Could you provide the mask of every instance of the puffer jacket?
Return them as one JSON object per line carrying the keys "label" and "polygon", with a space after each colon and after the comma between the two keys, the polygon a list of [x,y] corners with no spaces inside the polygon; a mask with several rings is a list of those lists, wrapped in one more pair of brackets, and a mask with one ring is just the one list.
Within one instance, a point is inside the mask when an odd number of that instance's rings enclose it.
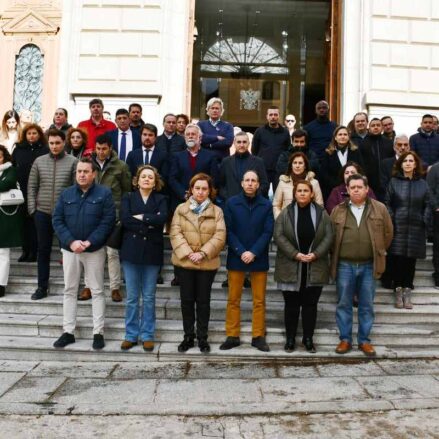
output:
{"label": "puffer jacket", "polygon": [[28,184],[28,198],[27,202],[29,215],[32,215],[36,210],[51,215],[55,207],[58,198],[61,192],[66,188],[75,183],[75,176],[77,159],[63,151],[58,156],[54,156],[51,152],[47,155],[37,158],[33,164],[30,172]]}
{"label": "puffer jacket", "polygon": [[92,153],[92,160],[95,162],[98,169],[96,176],[96,183],[106,186],[111,190],[117,213],[117,217],[120,209],[121,200],[124,194],[131,191],[131,174],[127,164],[118,158],[117,152],[112,151],[111,156],[104,165],[103,169],[101,168],[96,159],[96,154]]}
{"label": "puffer jacket", "polygon": [[[173,250],[171,258],[173,265],[189,269],[200,270],[217,270],[220,265],[220,257],[219,255],[225,244],[226,238],[226,231],[223,213],[219,207],[211,203],[207,207],[199,216],[190,210],[190,202],[189,200],[184,203],[179,205],[174,214],[171,226],[170,239]],[[192,263],[188,257],[192,252],[203,251],[206,255],[199,264]]]}
{"label": "puffer jacket", "polygon": [[[276,189],[273,199],[273,210],[274,218],[276,219],[283,209],[290,204],[293,200],[293,182],[290,177],[282,174],[279,178],[279,183]],[[310,182],[313,187],[314,197],[314,201],[321,206],[324,206],[323,198],[320,186],[318,181],[314,178],[315,174],[311,171],[306,174],[306,180]]]}
{"label": "puffer jacket", "polygon": [[430,197],[430,193],[428,185],[424,179],[420,178],[407,179],[402,174],[392,178],[388,186],[385,198],[385,202],[394,226],[394,237],[389,251],[391,254],[415,258],[426,258],[426,234],[431,220]]}
{"label": "puffer jacket", "polygon": [[[275,281],[283,283],[297,283],[301,267],[301,263],[294,258],[299,252],[299,246],[296,234],[297,220],[293,203],[281,212],[275,223],[273,238],[277,245],[278,249],[276,256],[274,277]],[[314,203],[315,210],[316,214],[315,235],[311,248],[311,252],[315,254],[317,259],[308,265],[309,267],[307,274],[307,286],[320,286],[329,283],[329,251],[331,247],[333,238],[333,233],[331,221],[325,210],[320,206]]]}
{"label": "puffer jacket", "polygon": [[411,150],[417,153],[422,160],[425,167],[432,165],[439,161],[439,135],[433,132],[430,134],[426,133],[419,128],[418,133],[411,135],[409,141]]}

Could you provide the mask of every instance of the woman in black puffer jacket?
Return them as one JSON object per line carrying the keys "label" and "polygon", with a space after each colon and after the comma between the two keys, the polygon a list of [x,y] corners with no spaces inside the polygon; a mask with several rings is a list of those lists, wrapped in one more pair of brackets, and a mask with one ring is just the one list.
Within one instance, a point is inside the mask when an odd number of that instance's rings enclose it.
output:
{"label": "woman in black puffer jacket", "polygon": [[416,152],[409,151],[402,154],[396,162],[393,169],[393,176],[387,188],[385,203],[392,218],[394,229],[394,237],[389,252],[395,260],[391,275],[393,279],[396,296],[395,303],[396,308],[412,309],[411,296],[416,264],[416,258],[426,258],[426,235],[431,216],[429,188],[426,182],[422,177],[423,172],[421,162]]}

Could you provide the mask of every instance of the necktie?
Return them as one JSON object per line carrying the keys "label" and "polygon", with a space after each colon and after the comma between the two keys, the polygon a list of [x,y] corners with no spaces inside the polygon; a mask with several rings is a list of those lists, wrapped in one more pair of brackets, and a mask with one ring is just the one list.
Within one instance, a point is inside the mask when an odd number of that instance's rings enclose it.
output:
{"label": "necktie", "polygon": [[122,132],[122,137],[121,141],[120,150],[119,156],[120,160],[125,161],[126,155],[126,132]]}
{"label": "necktie", "polygon": [[150,157],[149,159],[150,150],[149,149],[145,149],[145,159],[144,164],[147,165],[149,164]]}

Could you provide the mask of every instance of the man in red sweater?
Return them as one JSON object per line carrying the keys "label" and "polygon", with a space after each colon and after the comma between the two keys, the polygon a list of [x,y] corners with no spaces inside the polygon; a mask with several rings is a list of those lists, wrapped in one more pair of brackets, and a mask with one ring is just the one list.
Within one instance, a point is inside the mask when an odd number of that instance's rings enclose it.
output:
{"label": "man in red sweater", "polygon": [[105,134],[106,132],[117,128],[113,122],[104,119],[103,114],[104,106],[102,100],[97,98],[93,98],[89,103],[89,107],[91,115],[90,119],[82,121],[78,124],[78,128],[85,129],[88,135],[88,139],[86,147],[82,157],[90,156],[94,150],[96,142],[96,137],[100,135]]}

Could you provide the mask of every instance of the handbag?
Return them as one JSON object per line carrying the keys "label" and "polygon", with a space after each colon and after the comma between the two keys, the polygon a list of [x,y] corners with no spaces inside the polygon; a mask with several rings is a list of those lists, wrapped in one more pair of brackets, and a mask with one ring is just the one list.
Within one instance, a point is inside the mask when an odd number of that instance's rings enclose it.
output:
{"label": "handbag", "polygon": [[18,189],[11,189],[7,191],[3,192],[0,193],[0,206],[16,206],[20,205],[24,203],[24,198],[23,194],[21,190],[17,188]]}
{"label": "handbag", "polygon": [[123,227],[121,221],[117,221],[110,235],[107,240],[106,245],[107,246],[118,250],[120,249],[122,245],[123,231]]}

